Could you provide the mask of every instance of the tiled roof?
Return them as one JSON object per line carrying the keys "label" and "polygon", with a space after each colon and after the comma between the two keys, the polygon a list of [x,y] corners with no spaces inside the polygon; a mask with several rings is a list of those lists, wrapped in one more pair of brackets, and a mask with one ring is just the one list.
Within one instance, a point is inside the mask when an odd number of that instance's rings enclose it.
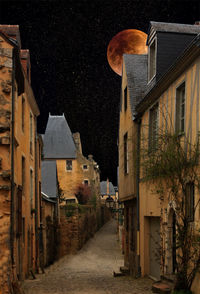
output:
{"label": "tiled roof", "polygon": [[135,109],[136,104],[141,100],[146,89],[147,83],[147,55],[138,55],[124,54],[123,57],[125,65],[125,68],[127,76],[127,85],[129,93],[132,113],[133,120],[136,114]]}
{"label": "tiled roof", "polygon": [[171,23],[159,22],[151,21],[150,24],[149,28],[149,32],[147,40],[147,45],[151,35],[151,34],[153,31],[177,33],[188,34],[199,34],[200,32],[200,25],[183,24],[175,23]]}
{"label": "tiled roof", "polygon": [[42,162],[41,174],[42,178],[42,192],[50,198],[56,198],[57,196],[57,176],[56,161],[52,160],[45,160],[43,161]]}
{"label": "tiled roof", "polygon": [[63,159],[72,158],[70,159],[76,158],[76,149],[72,134],[64,115],[60,116],[53,116],[49,115],[49,116],[46,129],[44,136],[44,146],[43,151],[45,160],[46,159]]}
{"label": "tiled roof", "polygon": [[113,185],[112,182],[109,182],[109,194],[107,194],[107,181],[104,181],[100,182],[100,191],[101,195],[115,195],[115,190]]}
{"label": "tiled roof", "polygon": [[21,42],[19,29],[19,25],[7,25],[3,24],[5,25],[0,24],[0,31],[4,33],[10,38],[16,39],[18,43],[19,47],[21,47]]}

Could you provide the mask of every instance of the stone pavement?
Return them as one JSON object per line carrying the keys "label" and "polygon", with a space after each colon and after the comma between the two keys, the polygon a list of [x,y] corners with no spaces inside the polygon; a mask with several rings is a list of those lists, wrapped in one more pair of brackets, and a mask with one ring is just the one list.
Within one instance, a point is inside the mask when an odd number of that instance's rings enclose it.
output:
{"label": "stone pavement", "polygon": [[59,294],[63,293],[70,294],[148,294],[152,293],[151,290],[152,281],[147,278],[134,279],[128,276],[117,277],[113,277],[113,271],[119,271],[119,267],[123,265],[123,257],[120,252],[116,232],[116,222],[112,220],[98,231],[92,239],[88,241],[86,245],[75,255],[66,256],[45,270],[45,274],[36,275],[37,279],[35,280],[26,280],[23,285],[24,290],[26,294]]}

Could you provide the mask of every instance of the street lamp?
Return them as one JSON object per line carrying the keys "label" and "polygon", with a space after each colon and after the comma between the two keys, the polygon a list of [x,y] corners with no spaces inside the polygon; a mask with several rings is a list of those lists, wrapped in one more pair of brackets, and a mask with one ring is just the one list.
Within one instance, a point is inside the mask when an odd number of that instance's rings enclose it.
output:
{"label": "street lamp", "polygon": [[114,201],[112,197],[108,196],[106,199],[106,207],[107,207],[111,210],[112,210],[114,205]]}

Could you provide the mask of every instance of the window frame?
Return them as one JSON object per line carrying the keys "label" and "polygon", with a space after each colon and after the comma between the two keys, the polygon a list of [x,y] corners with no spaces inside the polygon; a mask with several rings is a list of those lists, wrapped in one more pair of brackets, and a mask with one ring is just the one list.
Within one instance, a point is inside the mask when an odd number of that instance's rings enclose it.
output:
{"label": "window frame", "polygon": [[26,161],[25,156],[22,155],[21,160],[21,170],[22,168],[21,173],[22,189],[22,193],[24,196],[25,191],[26,179],[26,171],[25,173],[26,169]]}
{"label": "window frame", "polygon": [[30,154],[33,155],[33,115],[30,111]]}
{"label": "window frame", "polygon": [[23,132],[25,131],[25,99],[23,95],[22,94],[22,99],[21,104],[22,102],[21,109],[22,113],[21,114],[21,119],[22,119],[21,123],[21,127]]}
{"label": "window frame", "polygon": [[33,207],[33,203],[34,189],[34,182],[33,175],[34,177],[33,171],[32,167],[31,169],[30,167],[30,207],[31,211]]}
{"label": "window frame", "polygon": [[[67,159],[66,162],[66,171],[68,172],[72,172],[73,168],[73,164],[71,159]],[[71,168],[67,168],[69,167],[68,162],[71,162],[70,167]]]}
{"label": "window frame", "polygon": [[[190,222],[194,222],[194,215],[195,211],[194,207],[195,203],[195,187],[194,182],[189,182],[186,184],[185,201],[185,215],[188,221]],[[188,192],[187,190],[188,187]]]}
{"label": "window frame", "polygon": [[[83,164],[82,167],[83,170],[86,171],[88,170],[88,165],[87,164]],[[86,165],[86,169],[85,167]]]}
{"label": "window frame", "polygon": [[124,143],[124,174],[127,175],[129,171],[128,166],[128,132],[125,133],[123,139],[124,137],[123,145]]}
{"label": "window frame", "polygon": [[89,186],[89,179],[84,179],[83,183],[85,186]]}
{"label": "window frame", "polygon": [[[149,110],[149,129],[148,148],[150,152],[156,149],[157,148],[157,144],[158,138],[157,139],[158,134],[159,118],[159,102],[156,102]],[[154,113],[156,109],[156,118],[154,123],[153,119],[154,121]],[[153,125],[155,124],[156,126]]]}
{"label": "window frame", "polygon": [[127,101],[128,97],[127,99],[128,95],[127,85],[124,89],[124,110],[126,113],[127,107]]}
{"label": "window frame", "polygon": [[[184,80],[176,89],[176,97],[175,102],[176,100],[175,111],[175,132],[180,135],[185,133],[185,122],[186,98],[186,84]],[[184,98],[182,94],[182,93],[184,89]],[[182,113],[182,112],[184,108],[184,113]]]}
{"label": "window frame", "polygon": [[[148,47],[148,82],[149,84],[154,77],[155,77],[156,73],[157,64],[156,64],[157,62],[156,58],[157,54],[157,39],[155,36],[151,41]],[[153,46],[154,48],[153,54],[152,55],[152,50]]]}

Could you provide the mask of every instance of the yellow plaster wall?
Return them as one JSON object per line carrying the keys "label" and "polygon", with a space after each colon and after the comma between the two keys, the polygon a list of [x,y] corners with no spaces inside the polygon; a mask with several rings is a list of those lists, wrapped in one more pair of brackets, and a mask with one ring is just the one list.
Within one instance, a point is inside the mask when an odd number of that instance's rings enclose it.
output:
{"label": "yellow plaster wall", "polygon": [[[77,151],[77,157],[76,159],[72,159],[72,170],[67,172],[66,167],[66,160],[57,160],[57,167],[58,181],[61,189],[63,193],[63,197],[66,199],[76,199],[75,194],[75,192],[78,186],[79,185],[84,183],[84,180],[88,180],[89,184],[90,188],[91,186],[92,193],[96,193],[96,195],[99,195],[100,188],[99,187],[100,183],[99,172],[95,170],[93,163],[89,160],[84,157],[81,153]],[[85,163],[88,167],[89,168],[85,170],[84,171],[83,166]]]}
{"label": "yellow plaster wall", "polygon": [[[122,90],[122,102],[120,114],[120,118],[119,125],[120,125],[119,132],[119,144],[118,148],[119,156],[119,186],[118,184],[119,192],[119,200],[121,201],[133,199],[136,195],[135,172],[135,168],[134,161],[136,146],[136,127],[132,119],[132,115],[130,102],[129,91],[127,91],[127,109],[128,110],[124,111],[124,90],[127,85],[127,78],[124,64],[123,67]],[[124,174],[124,135],[128,132],[128,142],[127,140],[128,148],[128,174]]]}
{"label": "yellow plaster wall", "polygon": [[[25,101],[25,128],[23,133],[21,125],[22,125],[22,95],[18,97],[17,90],[17,84],[12,85],[12,46],[0,37],[0,48],[5,48],[0,59],[0,78],[1,82],[0,91],[0,127],[8,127],[8,130],[0,133],[0,140],[7,138],[7,143],[0,144],[0,156],[1,160],[0,175],[0,185],[6,185],[10,187],[10,181],[3,179],[2,172],[7,172],[11,175],[11,117],[12,87],[15,87],[14,97],[15,101],[14,108],[15,108],[14,119],[14,135],[15,139],[14,156],[14,181],[15,185],[14,200],[15,211],[14,216],[16,226],[17,212],[17,191],[21,189],[22,183],[22,156],[25,156],[25,184],[22,196],[22,215],[25,219],[24,236],[20,235],[14,240],[14,256],[16,267],[18,269],[19,260],[21,260],[22,279],[29,274],[28,263],[28,251],[32,253],[30,266],[34,271],[35,267],[36,256],[35,233],[35,214],[31,214],[30,199],[30,169],[33,169],[33,204],[32,208],[35,208],[35,151],[34,147],[35,141],[35,134],[36,126],[33,119],[33,151],[32,156],[30,153],[30,111],[34,118],[36,115],[33,110],[28,101],[27,93],[22,93]],[[0,252],[2,252],[3,256],[0,255],[0,276],[0,290],[1,288],[1,282],[6,284],[7,276],[11,268],[9,257],[10,255],[10,249],[9,245],[10,241],[10,190],[8,191],[0,189],[0,230],[4,232],[0,237]],[[32,249],[28,249],[28,229],[30,232]],[[38,165],[38,182],[41,181],[41,175],[40,168]],[[19,256],[17,246],[20,247],[21,256]],[[14,227],[14,236],[16,236],[16,227]],[[38,198],[39,196],[39,183],[38,186]],[[5,289],[3,293],[7,293]]]}
{"label": "yellow plaster wall", "polygon": [[[200,58],[197,58],[193,64],[175,80],[167,90],[158,98],[159,106],[159,131],[163,131],[167,129],[173,132],[175,128],[175,107],[176,89],[184,80],[186,84],[185,123],[185,134],[190,142],[195,143],[200,127],[199,107],[200,105],[199,100],[200,68]],[[141,181],[140,184],[140,255],[142,275],[149,274],[149,251],[148,247],[149,231],[148,216],[160,216],[161,208],[169,214],[169,200],[167,194],[162,203],[159,199],[159,197],[155,192],[155,185],[148,182]],[[147,149],[148,139],[149,111],[148,108],[142,117],[141,138],[141,146]],[[199,224],[200,214],[200,209],[198,209],[195,214],[196,224]],[[199,195],[198,190],[195,193],[195,203],[197,203]],[[169,216],[165,216],[167,222]],[[142,169],[140,176],[142,180]]]}

